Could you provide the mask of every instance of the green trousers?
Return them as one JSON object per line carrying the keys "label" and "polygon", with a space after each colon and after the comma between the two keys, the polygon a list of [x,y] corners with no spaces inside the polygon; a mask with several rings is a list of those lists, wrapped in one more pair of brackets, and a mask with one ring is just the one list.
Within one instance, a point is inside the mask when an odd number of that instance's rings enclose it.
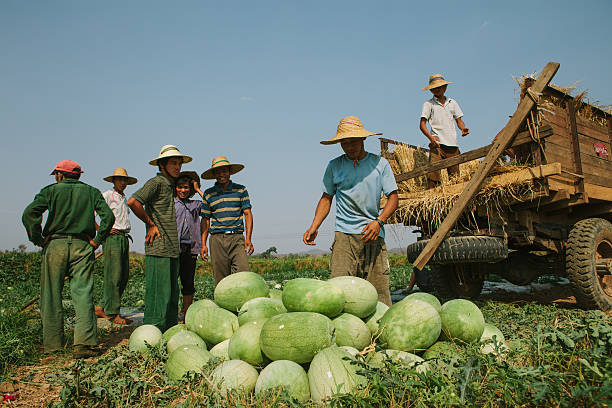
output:
{"label": "green trousers", "polygon": [[97,345],[97,322],[94,311],[93,296],[93,281],[94,249],[88,242],[74,238],[52,239],[43,250],[40,285],[41,289],[41,296],[40,300],[43,331],[43,344],[45,351],[53,351],[61,348],[65,345],[62,297],[65,276],[69,276],[72,299],[76,315],[74,331],[74,345]]}
{"label": "green trousers", "polygon": [[145,309],[143,323],[155,325],[163,332],[167,329],[177,324],[178,320],[178,303],[179,287],[178,283],[179,267],[179,262],[178,258],[161,257],[153,256],[145,256],[145,278],[146,283],[145,292]]}
{"label": "green trousers", "polygon": [[102,304],[104,311],[107,315],[115,315],[120,313],[120,299],[127,285],[129,274],[129,244],[127,236],[122,234],[111,234],[104,242],[103,246],[104,260],[104,296]]}

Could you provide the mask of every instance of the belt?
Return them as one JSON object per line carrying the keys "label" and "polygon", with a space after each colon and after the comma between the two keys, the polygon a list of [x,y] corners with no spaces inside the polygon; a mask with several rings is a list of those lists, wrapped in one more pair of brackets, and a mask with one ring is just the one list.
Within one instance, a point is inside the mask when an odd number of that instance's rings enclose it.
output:
{"label": "belt", "polygon": [[210,233],[213,235],[228,235],[239,234],[243,234],[244,231],[242,230],[238,231],[224,231],[216,233]]}
{"label": "belt", "polygon": [[74,238],[82,240],[88,242],[90,241],[90,237],[86,234],[82,233],[78,233],[74,234],[53,234],[49,236],[48,240],[61,239]]}

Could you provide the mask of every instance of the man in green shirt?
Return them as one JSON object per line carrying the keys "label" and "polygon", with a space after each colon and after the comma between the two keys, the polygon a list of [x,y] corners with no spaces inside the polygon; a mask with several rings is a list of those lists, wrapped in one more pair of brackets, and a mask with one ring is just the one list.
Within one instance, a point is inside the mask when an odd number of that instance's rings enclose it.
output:
{"label": "man in green shirt", "polygon": [[[30,241],[36,245],[42,247],[41,284],[41,295],[40,299],[43,330],[43,344],[45,351],[51,352],[63,348],[65,343],[63,321],[62,293],[65,276],[70,279],[71,292],[76,315],[74,334],[74,346],[73,355],[78,358],[90,357],[97,354],[97,323],[94,311],[93,294],[93,279],[94,251],[108,236],[115,218],[99,190],[79,181],[82,170],[78,163],[68,160],[61,160],[52,172],[57,182],[42,189],[24,211],[22,219]],[[100,224],[98,234],[96,233],[94,212],[100,216]],[[47,220],[43,230],[41,226],[44,211],[48,211]]]}
{"label": "man in green shirt", "polygon": [[178,319],[178,303],[179,243],[174,202],[174,182],[179,176],[182,164],[190,162],[192,158],[181,153],[175,145],[164,145],[158,157],[148,163],[159,168],[157,176],[148,180],[145,185],[133,194],[128,201],[128,205],[135,215],[145,223],[147,230],[145,240],[145,267],[146,275],[144,324],[151,324],[156,326],[162,331],[176,324]]}

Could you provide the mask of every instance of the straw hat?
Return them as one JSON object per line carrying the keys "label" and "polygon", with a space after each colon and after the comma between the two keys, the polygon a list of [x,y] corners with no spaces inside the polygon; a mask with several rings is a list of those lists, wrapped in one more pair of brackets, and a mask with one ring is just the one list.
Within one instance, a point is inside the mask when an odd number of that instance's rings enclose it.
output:
{"label": "straw hat", "polygon": [[329,145],[334,144],[340,142],[345,139],[356,138],[363,138],[368,137],[374,135],[382,135],[382,133],[375,133],[365,130],[359,118],[355,116],[348,116],[341,119],[338,125],[336,135],[332,138],[328,140],[319,142],[324,145]]}
{"label": "straw hat", "polygon": [[245,165],[239,164],[231,164],[228,159],[224,156],[218,156],[212,159],[212,167],[201,174],[202,179],[211,180],[216,178],[213,173],[213,169],[221,167],[230,166],[230,175],[235,174],[243,169]]}
{"label": "straw hat", "polygon": [[157,166],[157,161],[164,158],[177,157],[182,157],[183,163],[187,163],[192,161],[191,157],[183,154],[179,151],[177,147],[173,145],[164,145],[161,149],[158,157],[154,159],[149,162],[150,165]]}
{"label": "straw hat", "polygon": [[112,175],[106,177],[102,180],[113,183],[113,177],[122,177],[126,179],[127,186],[128,185],[132,185],[137,183],[137,178],[132,177],[128,176],[127,171],[123,168],[119,168],[115,169]]}
{"label": "straw hat", "polygon": [[422,90],[424,91],[439,87],[444,85],[451,84],[452,84],[452,82],[446,81],[442,75],[443,74],[434,74],[429,77],[429,84]]}

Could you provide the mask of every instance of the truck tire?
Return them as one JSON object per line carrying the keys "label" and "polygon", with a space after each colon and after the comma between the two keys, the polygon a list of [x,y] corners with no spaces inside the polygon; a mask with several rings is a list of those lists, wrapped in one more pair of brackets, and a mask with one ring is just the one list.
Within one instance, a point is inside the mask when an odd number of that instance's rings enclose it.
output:
{"label": "truck tire", "polygon": [[609,272],[597,271],[597,261],[603,258],[612,259],[612,225],[608,220],[597,218],[590,218],[578,222],[571,229],[567,243],[566,256],[566,269],[567,277],[572,283],[574,293],[579,304],[585,308],[607,311],[612,310],[612,276]]}
{"label": "truck tire", "polygon": [[[489,236],[458,236],[456,237],[449,237],[442,241],[442,242],[428,263],[431,264],[476,263],[490,262],[498,262],[507,258],[508,254],[508,248],[507,244],[503,239]],[[408,246],[407,251],[408,260],[413,263],[430,240],[427,239],[418,241]]]}
{"label": "truck tire", "polygon": [[479,264],[471,263],[463,263],[465,264],[443,265],[435,264],[430,266],[430,276],[434,292],[440,300],[446,300],[456,298],[462,298],[475,299],[480,293],[484,283],[484,269]]}

